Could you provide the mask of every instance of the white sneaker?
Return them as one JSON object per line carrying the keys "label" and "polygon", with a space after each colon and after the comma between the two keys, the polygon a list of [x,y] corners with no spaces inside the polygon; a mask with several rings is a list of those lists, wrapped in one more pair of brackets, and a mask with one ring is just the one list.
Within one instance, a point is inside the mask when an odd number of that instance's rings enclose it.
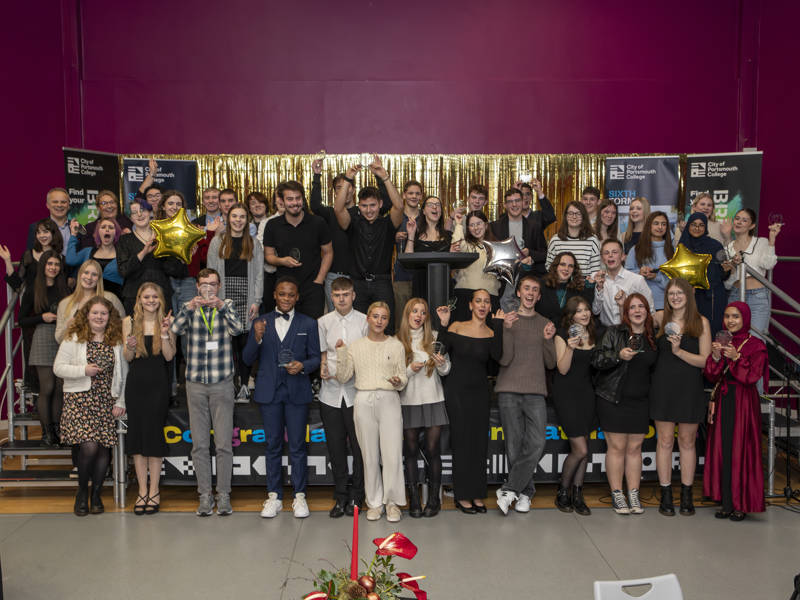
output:
{"label": "white sneaker", "polygon": [[292,506],[295,518],[304,518],[309,517],[310,513],[305,497],[305,493],[297,493],[293,501]]}
{"label": "white sneaker", "polygon": [[508,514],[509,509],[514,501],[517,500],[517,494],[512,491],[498,488],[496,492],[498,509],[499,508],[505,516]]}
{"label": "white sneaker", "polygon": [[394,523],[400,521],[402,517],[402,513],[400,509],[397,505],[393,503],[388,503],[386,509],[387,517],[387,521]]}
{"label": "white sneaker", "polygon": [[247,386],[242,386],[239,391],[234,400],[234,403],[248,403],[250,395]]}
{"label": "white sneaker", "polygon": [[531,508],[531,497],[524,494],[520,494],[515,504],[514,509],[516,512],[523,513],[528,513]]}
{"label": "white sneaker", "polygon": [[368,508],[367,512],[366,517],[368,521],[376,521],[380,519],[383,512],[383,506],[372,508]]}
{"label": "white sneaker", "polygon": [[278,498],[277,492],[269,492],[267,500],[264,501],[262,510],[260,514],[261,518],[273,518],[279,514],[283,507],[282,500]]}

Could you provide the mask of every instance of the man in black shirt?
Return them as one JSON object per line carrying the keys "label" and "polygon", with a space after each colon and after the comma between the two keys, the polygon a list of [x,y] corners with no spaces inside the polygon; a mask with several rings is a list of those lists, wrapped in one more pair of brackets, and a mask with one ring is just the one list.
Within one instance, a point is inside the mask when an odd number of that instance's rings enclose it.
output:
{"label": "man in black shirt", "polygon": [[284,214],[269,221],[264,230],[265,259],[268,263],[277,267],[276,277],[291,276],[299,283],[299,299],[296,306],[298,312],[317,319],[324,313],[324,280],[333,260],[333,251],[329,229],[322,218],[305,212],[304,208],[305,198],[303,185],[295,181],[289,181],[279,184],[278,193],[283,202],[285,209]]}
{"label": "man in black shirt", "polygon": [[348,211],[346,204],[347,196],[354,184],[354,177],[361,169],[361,165],[350,167],[344,177],[346,185],[338,189],[335,197],[334,210],[339,225],[348,235],[352,258],[350,270],[356,294],[354,306],[358,310],[366,314],[369,305],[376,300],[386,302],[391,312],[387,333],[393,333],[394,295],[391,279],[391,264],[396,232],[403,219],[403,201],[377,156],[367,168],[385,184],[392,206],[388,215],[381,215],[380,191],[373,187],[362,188],[358,194],[358,211]]}

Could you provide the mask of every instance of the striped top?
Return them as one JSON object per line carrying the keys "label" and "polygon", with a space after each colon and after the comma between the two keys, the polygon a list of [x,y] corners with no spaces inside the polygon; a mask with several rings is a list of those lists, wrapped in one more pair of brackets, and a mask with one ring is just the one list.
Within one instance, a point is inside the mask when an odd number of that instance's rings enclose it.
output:
{"label": "striped top", "polygon": [[585,239],[569,238],[563,240],[556,234],[550,240],[548,244],[545,268],[548,269],[556,256],[562,252],[570,252],[574,254],[584,277],[588,276],[596,272],[600,269],[600,244],[597,237],[593,235]]}

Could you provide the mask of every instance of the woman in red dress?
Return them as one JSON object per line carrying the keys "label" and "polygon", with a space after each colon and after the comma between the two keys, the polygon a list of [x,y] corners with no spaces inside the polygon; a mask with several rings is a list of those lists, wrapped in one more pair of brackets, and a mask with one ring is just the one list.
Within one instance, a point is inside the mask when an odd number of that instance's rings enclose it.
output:
{"label": "woman in red dress", "polygon": [[723,320],[725,329],[732,334],[732,340],[723,347],[717,340],[712,345],[712,351],[706,362],[704,374],[715,386],[709,411],[709,430],[705,459],[704,482],[704,495],[722,503],[721,509],[714,514],[718,518],[729,518],[734,521],[742,521],[748,512],[764,512],[765,508],[761,444],[761,426],[760,403],[756,383],[763,378],[766,387],[769,366],[766,348],[763,342],[749,333],[751,314],[747,303],[733,302],[726,307]]}

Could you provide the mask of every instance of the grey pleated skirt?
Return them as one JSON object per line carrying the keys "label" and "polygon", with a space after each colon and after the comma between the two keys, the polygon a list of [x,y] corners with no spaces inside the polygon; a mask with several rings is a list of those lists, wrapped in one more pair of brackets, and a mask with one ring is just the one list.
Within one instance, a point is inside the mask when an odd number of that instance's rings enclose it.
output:
{"label": "grey pleated skirt", "polygon": [[449,421],[444,401],[435,403],[416,405],[401,405],[404,429],[421,428],[448,425]]}
{"label": "grey pleated skirt", "polygon": [[60,345],[56,342],[55,335],[56,323],[41,323],[36,326],[32,339],[30,354],[28,363],[32,366],[52,366]]}

